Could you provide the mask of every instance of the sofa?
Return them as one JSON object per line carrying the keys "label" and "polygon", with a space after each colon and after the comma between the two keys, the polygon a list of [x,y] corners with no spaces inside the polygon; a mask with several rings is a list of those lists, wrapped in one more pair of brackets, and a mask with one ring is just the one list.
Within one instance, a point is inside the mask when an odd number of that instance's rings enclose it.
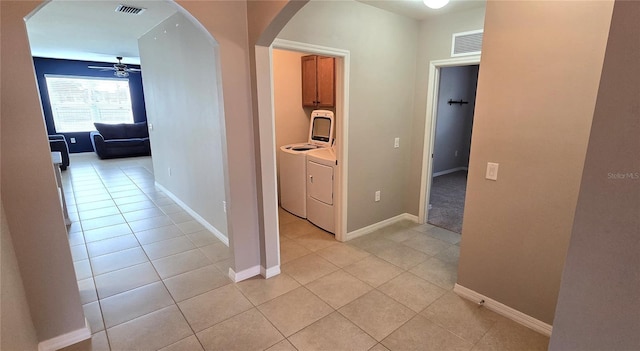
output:
{"label": "sofa", "polygon": [[96,130],[90,133],[91,140],[95,153],[102,159],[139,156],[148,156],[151,154],[149,137],[147,122],[116,124],[94,123]]}
{"label": "sofa", "polygon": [[49,135],[48,138],[51,152],[60,152],[62,157],[62,163],[60,164],[60,168],[62,171],[66,170],[70,163],[69,152],[68,145],[64,136],[62,135]]}

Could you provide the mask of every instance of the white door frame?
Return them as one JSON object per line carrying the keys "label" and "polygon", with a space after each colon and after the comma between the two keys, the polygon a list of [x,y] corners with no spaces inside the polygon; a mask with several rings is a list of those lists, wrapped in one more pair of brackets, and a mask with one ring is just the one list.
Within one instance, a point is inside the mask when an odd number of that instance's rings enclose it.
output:
{"label": "white door frame", "polygon": [[419,212],[419,223],[426,223],[428,218],[428,205],[431,191],[433,168],[433,159],[432,155],[434,150],[436,127],[438,93],[440,78],[440,69],[446,67],[451,67],[475,65],[480,64],[481,55],[474,55],[465,57],[430,61],[425,123],[422,170],[421,177]]}
{"label": "white door frame", "polygon": [[262,209],[264,221],[264,254],[262,274],[267,278],[280,273],[280,251],[278,217],[277,176],[275,130],[275,122],[272,51],[274,48],[336,57],[336,79],[338,83],[336,87],[336,151],[338,162],[337,167],[335,208],[336,224],[335,236],[338,241],[346,241],[347,219],[347,208],[348,140],[349,86],[350,52],[346,50],[315,45],[279,39],[275,39],[269,47],[256,46],[256,69],[258,110],[260,145],[260,178],[262,189]]}

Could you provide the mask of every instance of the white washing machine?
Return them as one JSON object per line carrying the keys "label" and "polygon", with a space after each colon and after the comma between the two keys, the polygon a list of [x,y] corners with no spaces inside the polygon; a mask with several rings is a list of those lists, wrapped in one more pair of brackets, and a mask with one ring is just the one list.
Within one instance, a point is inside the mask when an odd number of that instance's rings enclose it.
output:
{"label": "white washing machine", "polygon": [[337,159],[335,153],[335,149],[332,147],[307,152],[307,219],[312,223],[328,232],[335,233],[335,215],[334,196],[336,192],[335,184],[334,180],[336,172]]}
{"label": "white washing machine", "polygon": [[279,155],[280,197],[280,204],[282,208],[293,214],[302,218],[307,218],[307,207],[306,170],[307,164],[306,160],[308,152],[321,148],[327,148],[331,146],[333,142],[334,124],[334,115],[332,111],[324,110],[314,110],[311,115],[309,131],[309,137],[307,143],[300,143],[285,145],[280,148]]}

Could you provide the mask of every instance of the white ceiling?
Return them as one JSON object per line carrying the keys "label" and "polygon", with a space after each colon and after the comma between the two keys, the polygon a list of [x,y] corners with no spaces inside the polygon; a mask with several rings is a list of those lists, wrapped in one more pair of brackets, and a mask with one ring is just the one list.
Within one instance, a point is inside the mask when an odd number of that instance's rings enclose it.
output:
{"label": "white ceiling", "polygon": [[[176,12],[177,8],[173,1],[153,0],[103,0],[83,1],[51,0],[28,18],[26,23],[33,57],[42,57],[116,63],[115,56],[124,56],[123,63],[140,64],[137,39],[159,23]],[[427,19],[442,14],[466,10],[485,6],[486,0],[454,0],[442,9],[436,10],[427,8],[421,0],[356,0],[375,7],[419,20]],[[116,7],[122,3],[131,6],[146,8],[139,16],[115,12]]]}

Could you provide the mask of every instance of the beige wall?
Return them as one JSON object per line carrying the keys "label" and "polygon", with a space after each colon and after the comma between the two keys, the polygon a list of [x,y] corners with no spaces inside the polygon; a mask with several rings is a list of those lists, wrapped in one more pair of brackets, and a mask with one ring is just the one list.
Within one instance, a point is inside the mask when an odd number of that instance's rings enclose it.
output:
{"label": "beige wall", "polygon": [[209,34],[196,27],[181,13],[176,13],[138,39],[141,63],[144,67],[143,79],[148,122],[154,126],[150,132],[155,180],[176,196],[226,237],[227,221],[223,205],[225,198],[225,166],[222,146],[225,140],[224,129],[224,114],[219,86],[221,79],[219,73],[219,62],[213,40]]}
{"label": "beige wall", "polygon": [[41,2],[19,1],[1,1],[1,63],[2,79],[0,88],[1,110],[1,177],[2,199],[27,299],[38,339],[42,341],[83,328],[85,321],[75,275],[56,185],[45,128],[26,31],[24,18],[38,6]]}
{"label": "beige wall", "polygon": [[[483,6],[462,12],[447,14],[421,21],[417,45],[417,62],[414,95],[414,106],[411,133],[411,151],[408,174],[406,206],[406,212],[419,216],[420,191],[422,172],[423,153],[425,140],[425,123],[427,123],[427,130],[431,131],[431,121],[426,121],[426,106],[430,61],[450,59],[451,55],[452,34],[462,32],[481,29],[484,27],[485,8]],[[431,144],[431,140],[426,140],[427,144]]]}
{"label": "beige wall", "polygon": [[[479,76],[458,276],[458,284],[478,292],[546,323],[552,323],[575,210],[611,16],[612,2],[552,2],[490,1],[487,5],[483,52]],[[500,163],[498,181],[484,179],[487,161]]]}
{"label": "beige wall", "polygon": [[617,0],[614,7],[611,27],[589,142],[573,229],[562,279],[549,350],[632,350],[640,347],[640,280],[638,274],[640,263],[640,165],[640,125],[638,112],[640,108],[640,68],[637,64],[640,60],[640,28],[637,23],[640,13],[640,3]]}
{"label": "beige wall", "polygon": [[[348,156],[349,160],[348,189],[348,231],[352,231],[406,212],[405,207],[410,153],[411,121],[413,117],[414,84],[416,71],[416,44],[418,40],[418,25],[417,21],[397,15],[354,1],[311,1],[297,13],[279,34],[278,38],[346,50],[350,51],[350,70]],[[400,137],[400,149],[393,149],[394,137]],[[375,190],[381,190],[381,202],[374,202]]]}
{"label": "beige wall", "polygon": [[36,350],[38,346],[38,341],[33,323],[31,319],[29,308],[24,289],[11,237],[3,208],[2,207],[0,232],[1,238],[1,278],[0,285],[2,298],[0,302],[0,349],[9,351],[12,350]]}

